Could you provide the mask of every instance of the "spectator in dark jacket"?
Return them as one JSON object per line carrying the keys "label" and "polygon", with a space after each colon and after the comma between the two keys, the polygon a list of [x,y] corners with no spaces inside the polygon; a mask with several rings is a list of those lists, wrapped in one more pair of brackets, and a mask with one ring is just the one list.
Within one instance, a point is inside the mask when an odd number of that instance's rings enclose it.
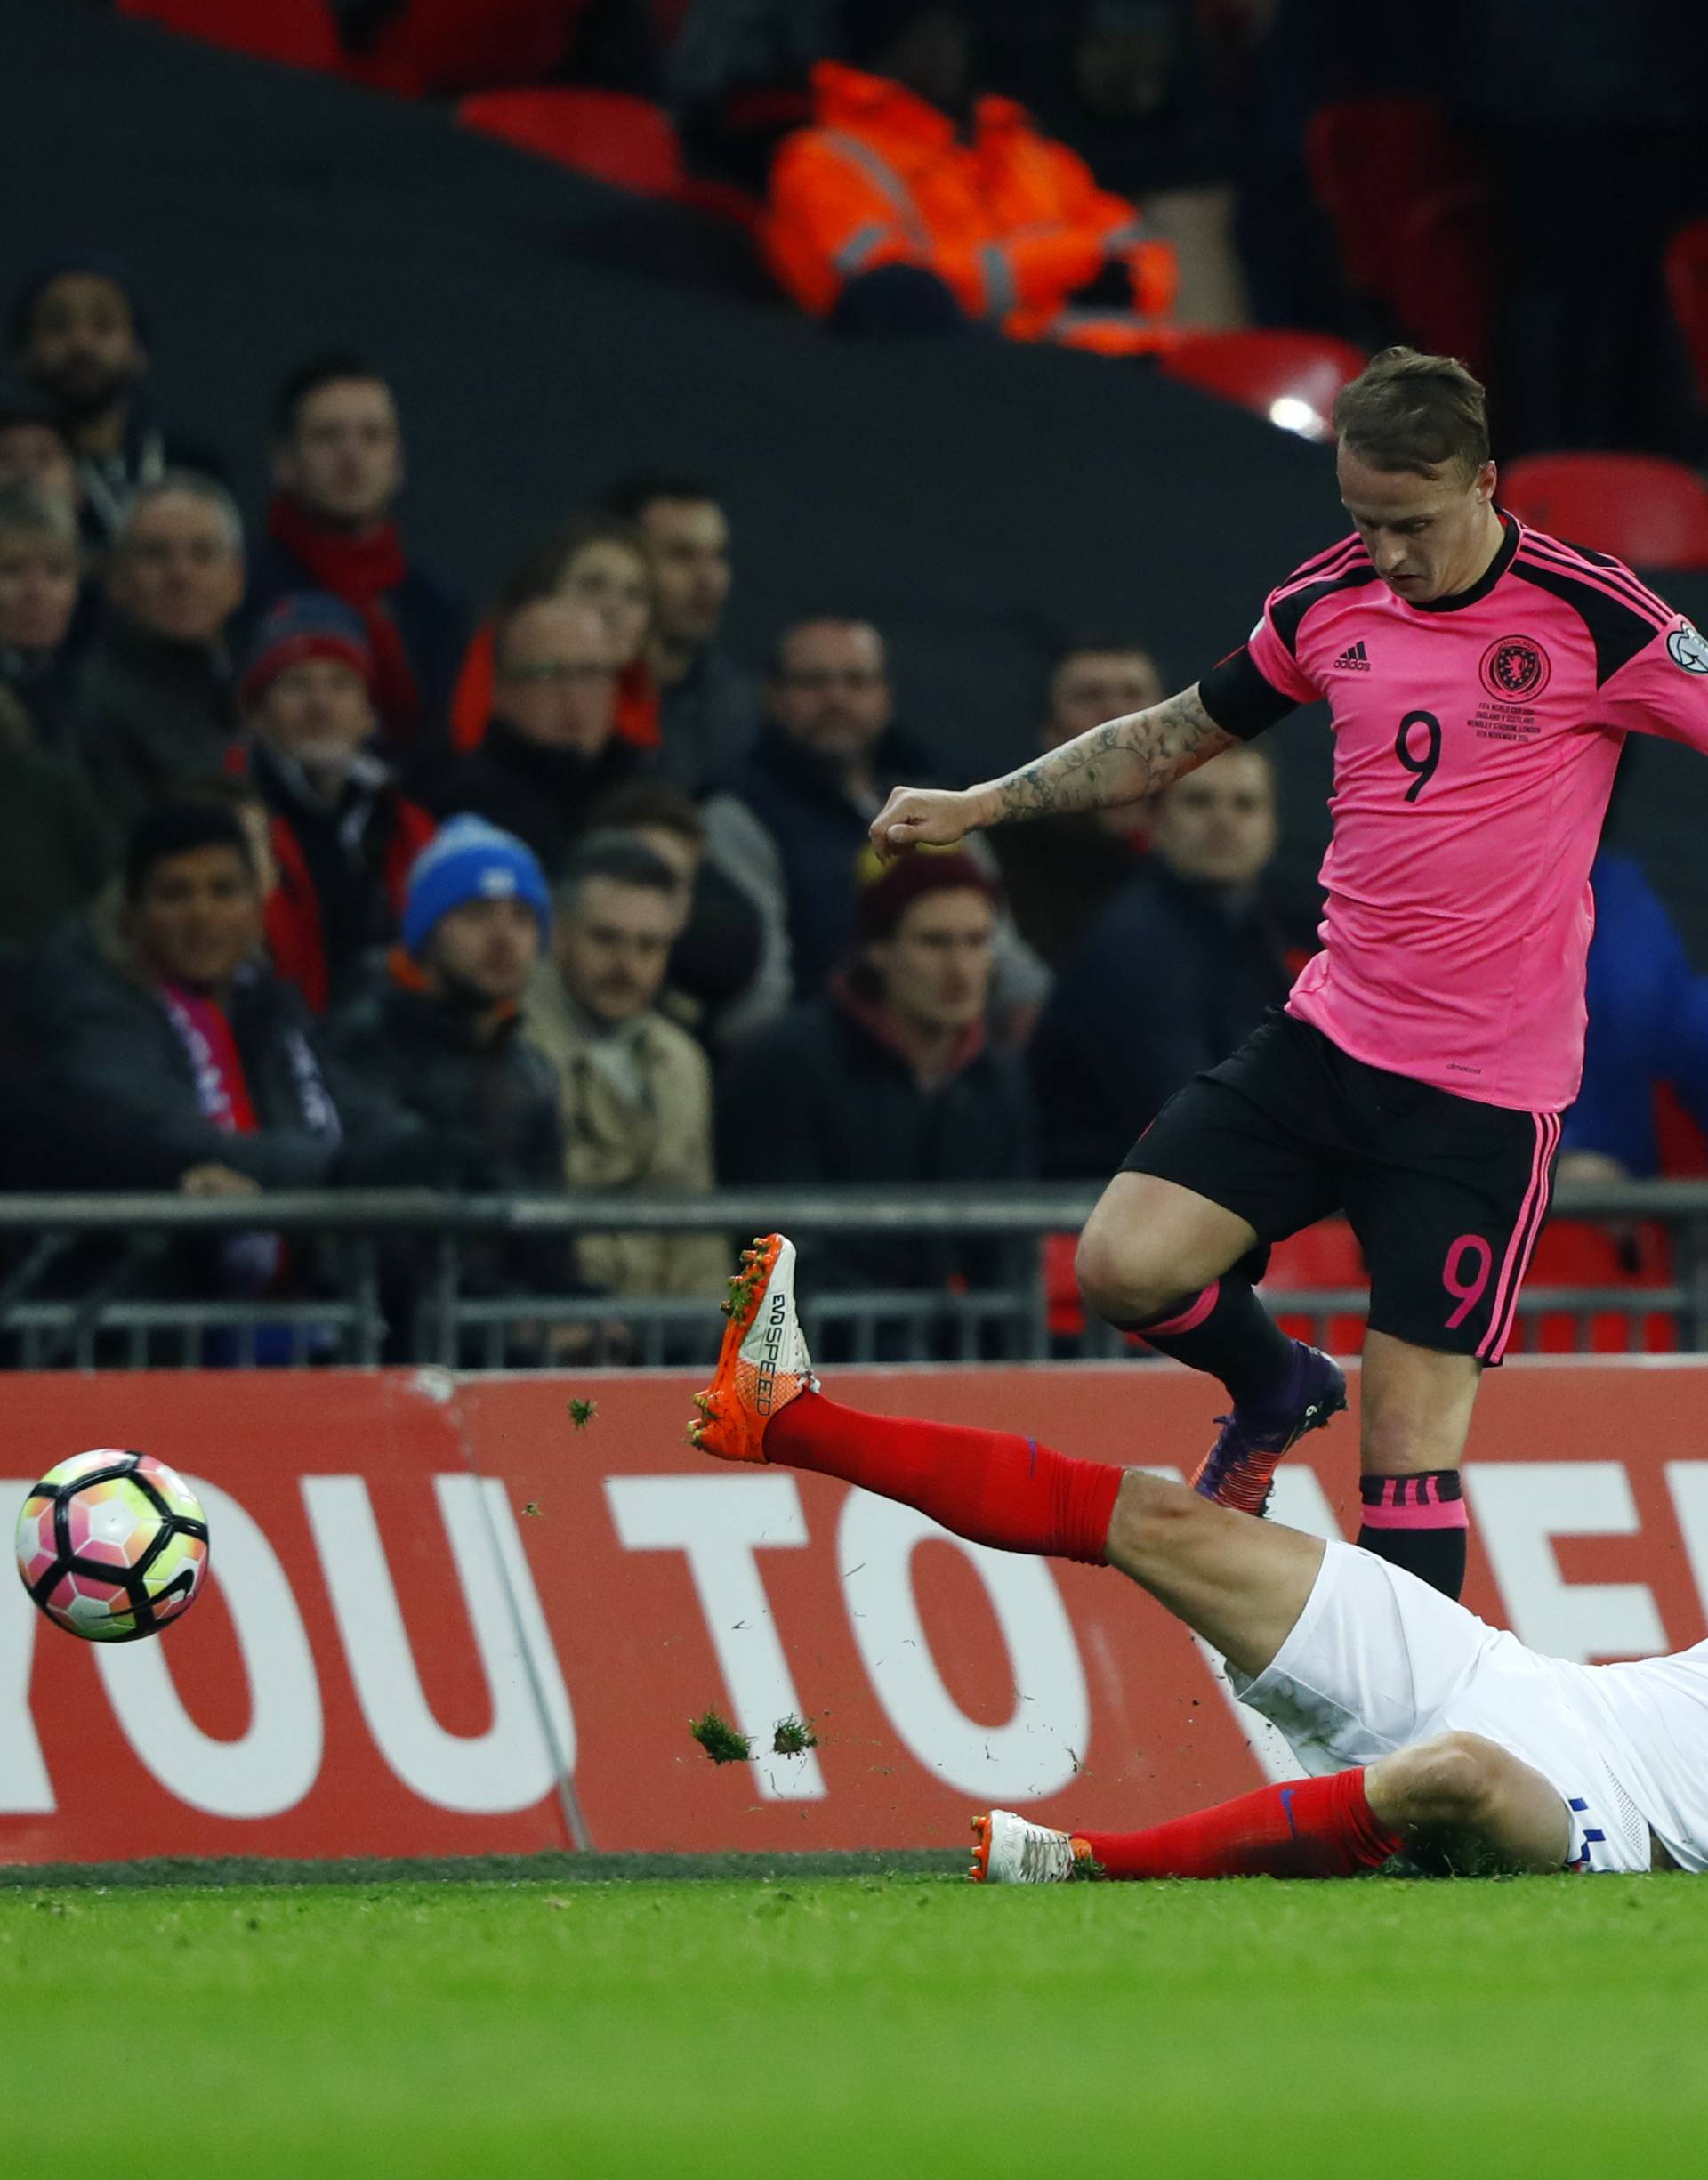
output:
{"label": "spectator in dark jacket", "polygon": [[[997,828],[990,836],[1016,923],[1024,937],[1047,964],[1057,967],[1122,884],[1132,876],[1149,837],[1147,811],[1143,803],[1092,812],[1072,812]],[[1119,638],[1088,635],[1072,642],[1058,657],[1051,674],[1040,747],[1046,752],[1101,723],[1158,704],[1165,694],[1156,664],[1141,647]]]}
{"label": "spectator in dark jacket", "polygon": [[1260,879],[1274,852],[1277,831],[1273,777],[1266,754],[1249,747],[1229,752],[1169,788],[1156,803],[1150,854],[1062,965],[1030,1053],[1043,1132],[1043,1170],[1051,1176],[1090,1180],[1113,1172],[1167,1098],[1196,1073],[1223,1060],[1285,996],[1290,981],[1280,941],[1260,891]]}
{"label": "spectator in dark jacket", "polygon": [[1669,1084],[1696,1123],[1708,1128],[1708,977],[1695,971],[1666,908],[1634,859],[1603,851],[1591,869],[1597,923],[1588,957],[1587,996],[1589,1016],[1582,1090],[1565,1117],[1559,1178],[1590,1180],[1654,1177],[1660,1169],[1654,1093]]}
{"label": "spectator in dark jacket", "polygon": [[478,747],[423,778],[422,792],[440,815],[470,811],[525,840],[554,884],[599,799],[648,770],[645,755],[616,733],[617,672],[612,632],[606,618],[588,606],[560,597],[537,597],[502,613],[494,626],[494,717]]}
{"label": "spectator in dark jacket", "polygon": [[[860,1183],[919,1186],[1027,1178],[1035,1170],[1032,1103],[1019,1059],[988,1045],[984,1030],[996,919],[993,884],[980,865],[963,851],[920,853],[890,867],[859,896],[858,959],[823,997],[796,1008],[738,1047],[728,1068],[720,1102],[719,1174],[727,1182],[777,1187]],[[957,1277],[979,1275],[989,1254],[981,1245],[937,1238],[840,1239],[802,1250],[820,1260],[813,1274],[819,1288],[942,1288]]]}
{"label": "spectator in dark jacket", "polygon": [[115,842],[102,811],[80,772],[66,757],[38,748],[22,712],[8,714],[9,700],[0,690],[0,956],[32,948],[51,937],[60,924],[96,896],[115,867]]}
{"label": "spectator in dark jacket", "polygon": [[544,875],[525,844],[472,816],[448,822],[416,859],[410,876],[399,951],[384,989],[357,1000],[332,1027],[334,1046],[357,1072],[420,1118],[433,1134],[441,1186],[490,1191],[557,1191],[564,1185],[556,1074],[544,1054],[520,1034],[520,1002],[550,930],[551,905]]}
{"label": "spectator in dark jacket", "polygon": [[[198,803],[162,806],[136,828],[127,854],[123,919],[109,949],[87,926],[43,956],[37,999],[43,1069],[54,1099],[60,1126],[41,1149],[43,1167],[61,1185],[179,1190],[194,1194],[245,1194],[261,1189],[426,1179],[421,1128],[326,1070],[298,997],[260,965],[261,893],[240,821],[231,811]],[[274,1247],[256,1255],[259,1288],[270,1280],[278,1253]]]}
{"label": "spectator in dark jacket", "polygon": [[160,482],[169,470],[183,468],[220,478],[224,465],[209,449],[165,431],[155,417],[147,392],[149,326],[133,287],[121,270],[97,254],[44,267],[26,285],[14,303],[12,340],[20,368],[52,404],[77,456],[85,536],[93,545],[105,546],[117,535],[129,503],[138,491]]}
{"label": "spectator in dark jacket", "polygon": [[189,472],[173,472],[136,493],[123,517],[106,578],[110,616],[105,636],[77,679],[80,757],[115,828],[122,835],[183,781],[219,769],[230,747],[235,715],[226,632],[243,590],[243,539],[238,511],[222,487]]}
{"label": "spectator in dark jacket", "polygon": [[[895,784],[930,777],[931,768],[912,739],[896,728],[884,641],[875,626],[850,617],[822,616],[793,625],[777,645],[766,686],[767,717],[756,747],[705,805],[708,852],[722,867],[745,870],[754,886],[780,893],[786,903],[795,997],[810,997],[824,990],[854,941],[856,898],[869,851],[868,828]],[[1048,987],[1048,972],[1021,940],[1004,908],[997,925],[992,1013],[1009,1041],[1020,1042],[1017,1020],[1028,1029]],[[977,841],[968,850],[994,880],[997,866],[987,843]]]}
{"label": "spectator in dark jacket", "polygon": [[363,623],[340,601],[323,593],[282,598],[263,618],[246,666],[240,691],[249,770],[270,811],[278,882],[267,903],[267,936],[275,967],[318,1013],[352,997],[364,981],[376,977],[398,928],[409,868],[435,828],[430,815],[399,794],[388,765],[375,754],[375,665]]}
{"label": "spectator in dark jacket", "polygon": [[64,505],[32,486],[0,487],[0,686],[12,696],[28,716],[38,747],[60,747],[71,741],[74,715],[70,636],[79,597],[78,542],[75,519]]}
{"label": "spectator in dark jacket", "polygon": [[[565,1185],[557,1071],[523,1032],[520,1003],[550,930],[551,903],[541,867],[523,843],[472,816],[449,821],[417,858],[411,873],[399,948],[386,988],[354,1003],[333,1027],[334,1047],[354,1073],[421,1120],[430,1137],[436,1186],[481,1192],[558,1194]],[[578,1292],[573,1243],[564,1237],[520,1237],[467,1241],[462,1251],[461,1277],[465,1292]],[[414,1256],[393,1270],[403,1287],[413,1288],[420,1262]]]}
{"label": "spectator in dark jacket", "polygon": [[385,378],[359,357],[336,355],[316,359],[294,373],[278,399],[272,468],[278,490],[251,568],[249,614],[256,618],[282,595],[312,590],[333,593],[362,619],[374,656],[378,711],[386,739],[398,751],[413,749],[441,733],[448,718],[451,695],[470,632],[467,602],[451,585],[407,555],[394,512],[404,481],[403,440],[395,400]]}
{"label": "spectator in dark jacket", "polygon": [[647,653],[661,698],[659,769],[664,778],[697,795],[726,775],[751,749],[759,729],[759,682],[721,646],[719,636],[731,585],[729,523],[715,494],[691,480],[660,476],[631,480],[611,493],[609,505],[634,524],[646,546],[653,578],[654,606]]}
{"label": "spectator in dark jacket", "polygon": [[680,876],[687,907],[687,920],[671,952],[664,1004],[711,1047],[721,1047],[777,1016],[790,1002],[789,956],[785,907],[780,892],[765,889],[743,866],[716,863],[707,855],[705,822],[692,799],[662,781],[640,778],[600,803],[592,830],[632,833]]}

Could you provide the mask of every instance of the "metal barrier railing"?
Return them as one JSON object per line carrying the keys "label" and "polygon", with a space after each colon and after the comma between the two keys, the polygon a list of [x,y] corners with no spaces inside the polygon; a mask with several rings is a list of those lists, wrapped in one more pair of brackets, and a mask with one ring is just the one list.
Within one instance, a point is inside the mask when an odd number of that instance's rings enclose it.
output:
{"label": "metal barrier railing", "polygon": [[[471,1288],[471,1256],[490,1260],[493,1246],[622,1233],[741,1237],[779,1227],[797,1239],[809,1263],[802,1298],[809,1335],[826,1356],[853,1363],[1133,1354],[1120,1335],[1093,1320],[1079,1334],[1051,1333],[1042,1240],[1083,1224],[1098,1191],[1071,1185],[1001,1188],[723,1191],[696,1197],[455,1197],[424,1191],[279,1193],[230,1200],[162,1195],[0,1195],[0,1361],[23,1369],[366,1364],[393,1360],[488,1369],[560,1361],[699,1365],[714,1349],[719,1326],[712,1296],[628,1296]],[[1671,1247],[1667,1284],[1530,1288],[1521,1296],[1518,1350],[1535,1344],[1542,1320],[1567,1320],[1576,1346],[1588,1346],[1595,1320],[1618,1319],[1640,1348],[1646,1322],[1663,1320],[1679,1349],[1708,1349],[1708,1182],[1669,1182],[1561,1190],[1555,1216],[1664,1228]],[[827,1265],[849,1242],[976,1245],[977,1271],[952,1286],[836,1286]],[[262,1227],[287,1242],[300,1269],[289,1296],[222,1296],[196,1252]],[[1369,1297],[1363,1288],[1294,1288],[1269,1285],[1265,1300],[1325,1342],[1333,1319],[1362,1316]]]}

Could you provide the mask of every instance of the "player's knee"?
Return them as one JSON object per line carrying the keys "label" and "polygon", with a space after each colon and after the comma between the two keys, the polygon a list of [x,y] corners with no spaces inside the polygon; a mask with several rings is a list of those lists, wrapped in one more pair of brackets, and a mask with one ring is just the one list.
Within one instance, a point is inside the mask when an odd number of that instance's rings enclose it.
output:
{"label": "player's knee", "polygon": [[1405,1752],[1404,1801],[1408,1820],[1422,1826],[1474,1827],[1486,1812],[1496,1790],[1505,1755],[1497,1745],[1471,1733],[1452,1731]]}
{"label": "player's knee", "polygon": [[1186,1486],[1137,1468],[1125,1471],[1111,1521],[1107,1552],[1110,1562],[1133,1572],[1165,1566],[1209,1514],[1208,1503]]}
{"label": "player's knee", "polygon": [[1163,1315],[1180,1296],[1180,1280],[1158,1263],[1140,1237],[1105,1230],[1093,1221],[1081,1236],[1076,1257],[1076,1274],[1080,1292],[1088,1308],[1111,1324],[1130,1328]]}

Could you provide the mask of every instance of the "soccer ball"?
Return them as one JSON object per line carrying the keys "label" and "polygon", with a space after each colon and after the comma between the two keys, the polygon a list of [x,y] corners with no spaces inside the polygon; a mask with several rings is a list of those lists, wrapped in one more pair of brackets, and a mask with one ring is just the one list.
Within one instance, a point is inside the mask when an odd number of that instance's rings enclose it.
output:
{"label": "soccer ball", "polygon": [[85,1639],[128,1643],[157,1633],[189,1609],[207,1575],[209,1532],[201,1506],[181,1477],[159,1459],[133,1451],[106,1449],[78,1453],[58,1464],[32,1489],[19,1516],[15,1551],[20,1577],[34,1603],[57,1625]]}

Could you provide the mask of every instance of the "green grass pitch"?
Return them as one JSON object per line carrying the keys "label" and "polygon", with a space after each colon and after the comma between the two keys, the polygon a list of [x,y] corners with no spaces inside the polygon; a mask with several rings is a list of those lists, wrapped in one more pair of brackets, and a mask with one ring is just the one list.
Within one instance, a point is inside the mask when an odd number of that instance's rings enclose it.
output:
{"label": "green grass pitch", "polygon": [[397,1866],[346,1882],[41,1885],[15,1872],[0,1890],[0,2166],[10,2180],[164,2170],[219,2180],[463,2180],[549,2176],[913,2180],[913,2176],[1231,2176],[1233,2180],[1470,2180],[1617,2172],[1664,2180],[1708,2170],[1708,1885],[1685,1878],[977,1888],[916,1861],[904,1873],[586,1881],[566,1858],[541,1876],[504,1868],[418,1878]]}

